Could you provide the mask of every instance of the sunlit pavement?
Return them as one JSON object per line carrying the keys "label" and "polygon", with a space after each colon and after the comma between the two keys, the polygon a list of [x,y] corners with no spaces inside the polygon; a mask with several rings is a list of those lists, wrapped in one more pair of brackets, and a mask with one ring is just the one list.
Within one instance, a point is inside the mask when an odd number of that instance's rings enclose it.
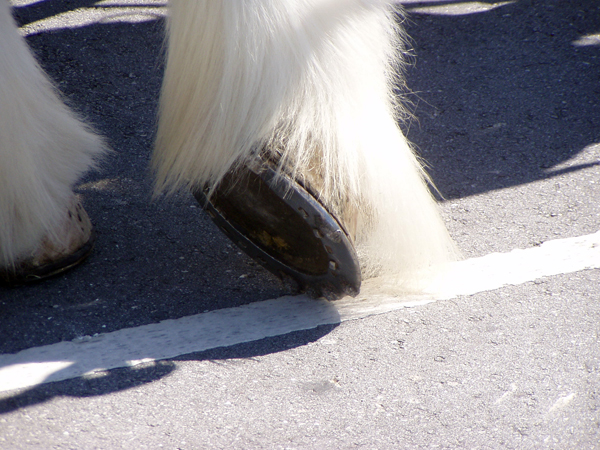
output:
{"label": "sunlit pavement", "polygon": [[115,151],[100,171],[91,175],[78,187],[99,234],[98,247],[88,263],[65,277],[32,287],[0,291],[0,448],[19,448],[600,448],[600,242],[600,8],[595,1],[499,2],[406,1],[407,25],[414,56],[406,74],[415,118],[404,128],[426,161],[440,194],[444,219],[466,258],[444,281],[423,298],[389,298],[367,284],[360,299],[330,303],[289,296],[284,286],[232,247],[199,210],[190,196],[151,200],[151,179],[147,170],[161,73],[160,55],[164,1],[19,1],[16,12],[24,34],[67,98],[108,137]]}

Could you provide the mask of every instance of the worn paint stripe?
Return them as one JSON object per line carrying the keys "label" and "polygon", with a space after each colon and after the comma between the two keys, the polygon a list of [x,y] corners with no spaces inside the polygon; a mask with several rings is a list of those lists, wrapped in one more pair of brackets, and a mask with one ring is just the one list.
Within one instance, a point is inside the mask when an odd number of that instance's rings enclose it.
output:
{"label": "worn paint stripe", "polygon": [[507,285],[517,285],[544,277],[600,267],[600,232],[591,235],[547,242],[538,247],[469,259],[456,263],[430,285],[424,294],[416,296],[392,296],[384,289],[388,281],[380,279],[366,281],[359,298],[347,298],[334,302],[315,300],[302,296],[290,296],[157,323],[25,350],[15,354],[0,355],[0,392],[34,386],[39,384],[79,377],[93,372],[135,365],[144,362],[173,358],[181,355],[248,342],[301,330],[311,329],[320,325],[335,324],[423,304],[497,289]]}

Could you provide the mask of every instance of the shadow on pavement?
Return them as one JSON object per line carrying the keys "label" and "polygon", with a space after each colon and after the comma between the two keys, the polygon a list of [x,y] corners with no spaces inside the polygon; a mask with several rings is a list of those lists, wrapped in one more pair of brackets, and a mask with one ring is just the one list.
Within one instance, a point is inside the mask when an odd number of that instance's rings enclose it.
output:
{"label": "shadow on pavement", "polygon": [[[485,12],[462,15],[444,15],[409,13],[407,28],[416,55],[415,66],[408,69],[408,86],[413,92],[416,119],[408,130],[408,135],[430,166],[435,184],[446,199],[460,198],[552,177],[565,171],[552,171],[554,167],[572,158],[589,146],[600,143],[600,40],[582,46],[582,36],[600,33],[600,6],[593,0],[566,2],[557,0],[541,2],[518,0]],[[453,5],[461,2],[424,2],[405,2],[408,11],[425,6]],[[583,169],[600,163],[596,160],[569,167],[567,171]]]}
{"label": "shadow on pavement", "polygon": [[309,344],[330,333],[337,325],[324,325],[311,330],[298,331],[274,338],[267,338],[256,341],[190,354],[176,358],[148,363],[144,363],[133,367],[116,369],[105,371],[88,376],[65,380],[36,386],[30,389],[4,393],[0,392],[0,415],[9,413],[19,409],[43,403],[58,397],[94,397],[135,388],[139,386],[163,379],[176,371],[178,362],[191,361],[212,361],[218,364],[234,364],[239,360],[246,360],[287,350]]}

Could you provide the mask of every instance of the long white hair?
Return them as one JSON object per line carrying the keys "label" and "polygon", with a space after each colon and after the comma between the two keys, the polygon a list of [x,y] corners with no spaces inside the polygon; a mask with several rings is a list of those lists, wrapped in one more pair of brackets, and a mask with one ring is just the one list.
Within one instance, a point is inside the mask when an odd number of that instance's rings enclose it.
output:
{"label": "long white hair", "polygon": [[72,187],[79,177],[92,166],[105,149],[103,142],[67,108],[52,84],[37,63],[24,40],[19,34],[6,1],[0,0],[0,267],[10,266],[36,248],[44,234],[55,238],[56,228],[67,213],[67,207],[73,194]]}
{"label": "long white hair", "polygon": [[403,35],[397,23],[397,10],[389,0],[173,0],[169,19],[167,62],[160,103],[160,118],[153,163],[157,176],[157,190],[172,192],[182,187],[216,186],[228,171],[257,157],[257,152],[266,149],[274,154],[288,173],[316,185],[320,201],[343,221],[351,234],[358,252],[364,278],[391,274],[400,285],[412,290],[434,268],[454,257],[454,246],[439,215],[437,206],[428,189],[425,175],[409,144],[397,126],[397,119],[403,111],[392,93],[400,78],[403,61]]}

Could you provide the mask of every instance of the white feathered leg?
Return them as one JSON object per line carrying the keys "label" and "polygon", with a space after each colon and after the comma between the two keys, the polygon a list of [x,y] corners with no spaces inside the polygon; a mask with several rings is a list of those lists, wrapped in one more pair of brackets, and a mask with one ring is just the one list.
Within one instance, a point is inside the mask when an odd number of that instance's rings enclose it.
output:
{"label": "white feathered leg", "polygon": [[392,0],[172,0],[169,24],[168,58],[160,105],[160,120],[153,164],[157,171],[157,190],[173,190],[181,187],[214,186],[232,168],[255,156],[256,149],[263,146],[283,152],[281,162],[297,176],[318,181],[320,200],[345,221],[350,222],[364,277],[392,275],[406,288],[416,288],[430,269],[453,258],[454,248],[426,184],[423,171],[396,123],[397,106],[391,95],[392,85],[398,81],[398,66],[401,62],[401,34],[396,24]]}
{"label": "white feathered leg", "polygon": [[15,262],[31,253],[39,244],[45,234],[51,240],[64,218],[73,196],[72,186],[104,150],[103,142],[67,108],[35,60],[12,19],[8,2],[0,0],[0,267],[11,267]]}

